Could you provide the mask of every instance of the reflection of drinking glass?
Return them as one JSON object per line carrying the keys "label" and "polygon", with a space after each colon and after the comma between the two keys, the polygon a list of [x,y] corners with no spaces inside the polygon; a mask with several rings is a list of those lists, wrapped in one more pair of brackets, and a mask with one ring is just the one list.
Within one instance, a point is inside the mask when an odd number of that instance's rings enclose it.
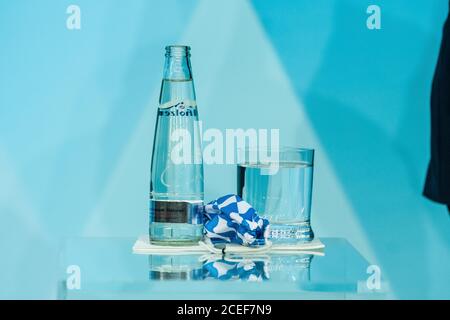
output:
{"label": "reflection of drinking glass", "polygon": [[257,210],[259,214],[270,221],[270,237],[273,242],[280,243],[291,243],[311,241],[314,237],[310,224],[314,153],[313,149],[283,147],[278,150],[250,149],[239,150],[238,173],[237,172],[238,188],[237,193]]}
{"label": "reflection of drinking glass", "polygon": [[299,253],[273,253],[270,257],[270,263],[268,267],[268,272],[270,272],[271,279],[274,280],[295,282],[297,281],[301,283],[306,283],[310,281],[310,274],[311,262],[313,258],[313,254]]}

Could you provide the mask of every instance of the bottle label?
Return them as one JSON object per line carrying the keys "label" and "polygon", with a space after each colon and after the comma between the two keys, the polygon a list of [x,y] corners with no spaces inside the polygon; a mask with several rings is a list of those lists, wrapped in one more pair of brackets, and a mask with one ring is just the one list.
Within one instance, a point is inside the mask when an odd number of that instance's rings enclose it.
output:
{"label": "bottle label", "polygon": [[150,200],[150,223],[154,222],[167,223],[178,223],[199,224],[203,224],[203,202],[201,201],[196,202],[180,201],[172,201]]}
{"label": "bottle label", "polygon": [[160,105],[159,107],[158,114],[160,116],[184,116],[188,117],[190,116],[197,117],[198,115],[197,106],[196,101],[192,100],[183,100],[179,101],[170,101]]}

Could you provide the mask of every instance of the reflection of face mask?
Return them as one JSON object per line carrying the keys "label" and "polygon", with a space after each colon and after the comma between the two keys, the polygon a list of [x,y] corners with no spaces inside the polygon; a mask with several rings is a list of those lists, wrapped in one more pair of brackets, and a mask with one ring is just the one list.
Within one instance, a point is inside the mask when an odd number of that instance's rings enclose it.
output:
{"label": "reflection of face mask", "polygon": [[226,280],[235,279],[251,281],[259,281],[268,280],[269,276],[267,270],[267,266],[269,259],[265,257],[227,257],[219,255],[211,255],[203,262],[203,273],[205,278],[212,278],[222,280]]}

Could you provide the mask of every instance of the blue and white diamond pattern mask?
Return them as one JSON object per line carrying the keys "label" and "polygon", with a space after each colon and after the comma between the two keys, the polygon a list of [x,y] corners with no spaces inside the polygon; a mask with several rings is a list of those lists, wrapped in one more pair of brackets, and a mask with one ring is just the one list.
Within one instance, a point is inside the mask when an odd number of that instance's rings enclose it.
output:
{"label": "blue and white diamond pattern mask", "polygon": [[248,246],[260,246],[265,245],[269,234],[269,220],[259,217],[256,211],[252,206],[237,195],[231,194],[222,197],[205,205],[204,223],[205,231],[205,237],[209,238],[213,244],[222,243],[233,243]]}
{"label": "blue and white diamond pattern mask", "polygon": [[243,258],[233,259],[215,255],[215,256],[210,257],[203,263],[203,273],[205,278],[212,278],[222,280],[229,280],[234,279],[245,280],[251,282],[260,282],[269,279],[267,264],[267,261],[258,259],[249,259]]}

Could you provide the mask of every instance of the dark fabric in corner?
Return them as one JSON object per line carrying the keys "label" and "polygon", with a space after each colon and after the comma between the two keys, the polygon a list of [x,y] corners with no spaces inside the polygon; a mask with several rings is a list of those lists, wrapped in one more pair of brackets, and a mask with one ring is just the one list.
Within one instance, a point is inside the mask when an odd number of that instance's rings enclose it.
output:
{"label": "dark fabric in corner", "polygon": [[424,190],[424,195],[428,198],[434,201],[446,204],[450,211],[450,17],[448,17],[444,26],[442,42],[438,60],[433,81],[431,97],[431,158],[428,169]]}

